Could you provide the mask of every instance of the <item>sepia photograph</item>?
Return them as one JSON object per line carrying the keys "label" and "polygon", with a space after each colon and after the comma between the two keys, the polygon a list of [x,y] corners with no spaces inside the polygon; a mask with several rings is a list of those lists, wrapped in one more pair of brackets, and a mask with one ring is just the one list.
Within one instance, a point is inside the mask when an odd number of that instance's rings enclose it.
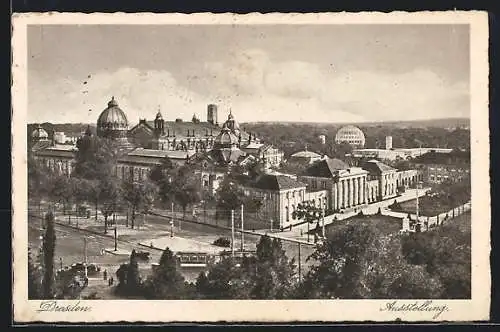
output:
{"label": "sepia photograph", "polygon": [[14,16],[13,109],[14,217],[13,228],[14,310],[20,321],[220,321],[465,320],[489,318],[489,230],[490,224],[488,134],[487,16],[471,12],[441,13],[430,14],[270,15],[199,14],[195,15],[76,14],[24,15]]}

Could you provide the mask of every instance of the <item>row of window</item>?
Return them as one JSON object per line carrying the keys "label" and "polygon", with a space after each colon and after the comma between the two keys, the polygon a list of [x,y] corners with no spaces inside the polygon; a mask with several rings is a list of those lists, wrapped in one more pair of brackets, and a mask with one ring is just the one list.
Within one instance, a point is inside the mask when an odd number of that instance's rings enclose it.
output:
{"label": "row of window", "polygon": [[465,170],[458,168],[459,169],[452,168],[448,168],[436,167],[438,168],[433,167],[429,167],[429,170],[434,171],[434,170],[439,171],[448,171],[461,173],[464,172],[468,173],[470,171],[466,169]]}

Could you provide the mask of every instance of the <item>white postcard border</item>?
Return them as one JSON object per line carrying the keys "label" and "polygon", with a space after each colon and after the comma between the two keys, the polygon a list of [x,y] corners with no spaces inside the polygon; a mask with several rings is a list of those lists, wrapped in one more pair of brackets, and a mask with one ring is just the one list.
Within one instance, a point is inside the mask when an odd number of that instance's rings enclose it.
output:
{"label": "white postcard border", "polygon": [[[381,13],[264,14],[249,14],[245,15],[201,13],[197,14],[154,14],[148,13],[132,14],[30,13],[13,15],[13,46],[12,127],[13,225],[12,230],[13,252],[13,298],[14,320],[18,322],[115,322],[119,321],[158,322],[213,322],[217,321],[240,322],[375,321],[460,321],[485,320],[489,318],[490,296],[490,226],[491,222],[490,205],[488,101],[488,21],[486,12],[451,12]],[[59,312],[37,312],[41,301],[27,301],[27,175],[26,162],[27,84],[27,28],[29,24],[281,24],[470,24],[471,100],[471,135],[472,217],[472,300],[434,300],[432,306],[446,306],[447,310],[433,319],[434,313],[418,311],[393,312],[384,310],[389,300],[290,300],[278,301],[256,300],[212,300],[165,301],[119,300],[85,300],[57,301],[60,306],[68,306],[74,310]],[[415,303],[415,300],[394,300],[400,303]],[[89,312],[75,309],[89,307]]]}

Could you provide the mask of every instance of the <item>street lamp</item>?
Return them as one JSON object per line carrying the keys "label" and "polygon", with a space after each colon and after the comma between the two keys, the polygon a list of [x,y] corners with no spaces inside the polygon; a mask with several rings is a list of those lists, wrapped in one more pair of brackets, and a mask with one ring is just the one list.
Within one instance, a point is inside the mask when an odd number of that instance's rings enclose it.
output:
{"label": "street lamp", "polygon": [[416,221],[421,227],[420,223],[419,218],[419,191],[418,191],[421,184],[421,181],[418,181],[416,185]]}
{"label": "street lamp", "polygon": [[84,236],[84,269],[85,278],[89,277],[88,276],[88,269],[87,264],[88,266],[87,257],[87,245],[88,239],[94,239],[94,237],[92,236]]}

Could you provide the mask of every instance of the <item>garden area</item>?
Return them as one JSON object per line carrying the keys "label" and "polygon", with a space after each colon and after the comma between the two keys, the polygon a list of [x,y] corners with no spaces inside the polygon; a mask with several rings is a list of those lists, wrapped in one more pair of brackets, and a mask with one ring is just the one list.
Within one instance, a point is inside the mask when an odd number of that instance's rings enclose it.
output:
{"label": "garden area", "polygon": [[[469,201],[471,197],[470,182],[466,181],[456,183],[446,182],[434,186],[431,191],[419,199],[419,214],[423,216],[433,217],[439,214],[445,213]],[[395,202],[388,207],[395,212],[411,213],[414,214],[416,211],[416,199],[403,202]]]}
{"label": "garden area", "polygon": [[343,229],[343,226],[353,225],[360,226],[370,226],[374,227],[379,230],[383,234],[392,234],[396,233],[400,231],[402,226],[401,219],[399,218],[377,214],[373,215],[365,215],[360,214],[343,220],[339,220],[332,223],[326,226],[327,238],[329,234],[335,233],[338,229]]}

